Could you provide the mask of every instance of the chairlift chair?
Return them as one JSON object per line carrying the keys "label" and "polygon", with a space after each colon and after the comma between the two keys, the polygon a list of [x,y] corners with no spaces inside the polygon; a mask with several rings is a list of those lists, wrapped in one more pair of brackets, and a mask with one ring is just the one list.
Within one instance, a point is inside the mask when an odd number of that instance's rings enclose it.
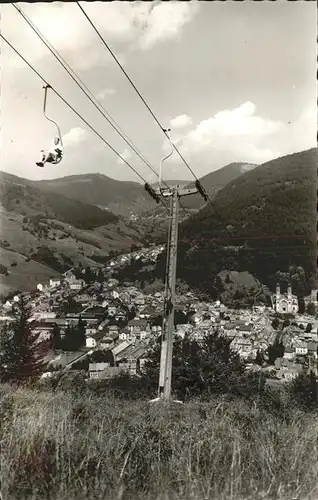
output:
{"label": "chairlift chair", "polygon": [[60,146],[53,150],[55,154],[51,153],[50,151],[46,154],[44,150],[41,150],[43,157],[43,161],[36,164],[39,166],[44,166],[44,163],[50,163],[55,165],[61,162],[63,155],[63,146],[62,135],[58,124],[53,119],[48,116],[46,112],[47,98],[47,93],[48,89],[53,88],[48,84],[43,87],[44,89],[44,96],[43,113],[45,118],[49,121],[55,125],[57,131],[57,135],[54,139],[54,143],[57,147],[56,141]]}

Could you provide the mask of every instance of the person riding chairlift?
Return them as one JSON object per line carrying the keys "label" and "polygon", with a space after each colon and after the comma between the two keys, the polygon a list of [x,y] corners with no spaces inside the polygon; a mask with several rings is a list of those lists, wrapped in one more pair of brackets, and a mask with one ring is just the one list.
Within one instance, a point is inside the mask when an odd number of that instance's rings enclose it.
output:
{"label": "person riding chairlift", "polygon": [[54,139],[54,146],[47,151],[41,150],[42,155],[42,159],[41,161],[36,163],[36,165],[40,167],[44,167],[45,163],[51,163],[55,164],[59,162],[62,158],[63,152],[60,139],[56,136]]}

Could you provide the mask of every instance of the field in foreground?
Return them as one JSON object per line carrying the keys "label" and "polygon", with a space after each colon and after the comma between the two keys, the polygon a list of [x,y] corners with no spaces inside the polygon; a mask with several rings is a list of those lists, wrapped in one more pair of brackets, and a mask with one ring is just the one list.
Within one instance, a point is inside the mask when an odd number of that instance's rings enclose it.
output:
{"label": "field in foreground", "polygon": [[1,493],[3,500],[30,499],[75,500],[125,500],[166,500],[170,499],[195,500],[255,500],[266,499],[289,500],[313,500],[318,498],[318,422],[317,415],[304,413],[296,409],[288,413],[271,414],[242,402],[227,402],[217,399],[204,403],[191,403],[169,407],[150,406],[147,402],[121,402],[107,395],[80,395],[62,392],[19,390],[12,394],[1,392],[0,416],[1,430]]}

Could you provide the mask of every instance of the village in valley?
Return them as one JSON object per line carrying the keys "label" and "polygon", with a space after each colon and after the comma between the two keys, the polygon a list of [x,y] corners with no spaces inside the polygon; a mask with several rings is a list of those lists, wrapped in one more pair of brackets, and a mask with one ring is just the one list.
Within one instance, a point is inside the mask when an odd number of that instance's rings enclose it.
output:
{"label": "village in valley", "polygon": [[[161,334],[164,303],[164,290],[146,293],[133,283],[120,281],[112,276],[115,270],[124,266],[132,258],[137,259],[142,258],[154,263],[164,247],[155,247],[120,256],[112,260],[104,268],[90,271],[96,278],[87,283],[79,273],[71,269],[58,278],[51,278],[49,283],[38,284],[36,291],[15,296],[1,306],[1,323],[13,319],[12,309],[22,296],[26,304],[32,310],[30,320],[33,332],[38,334],[39,341],[51,340],[53,346],[46,358],[47,370],[41,377],[49,377],[57,371],[84,370],[87,379],[108,379],[124,372],[137,376],[142,373],[147,354],[153,343]],[[278,283],[275,295],[271,294],[269,304],[259,304],[247,309],[228,308],[218,300],[209,302],[200,300],[192,291],[177,295],[175,335],[182,337],[186,336],[199,342],[208,334],[215,331],[231,340],[231,347],[245,362],[247,370],[263,372],[268,383],[273,385],[291,381],[301,373],[317,372],[318,346],[317,322],[315,311],[317,304],[317,291],[313,290],[305,300],[305,312],[299,313],[298,300],[290,287],[283,291]],[[82,337],[73,342],[72,337],[78,334],[82,328]],[[80,273],[85,274],[84,268]]]}

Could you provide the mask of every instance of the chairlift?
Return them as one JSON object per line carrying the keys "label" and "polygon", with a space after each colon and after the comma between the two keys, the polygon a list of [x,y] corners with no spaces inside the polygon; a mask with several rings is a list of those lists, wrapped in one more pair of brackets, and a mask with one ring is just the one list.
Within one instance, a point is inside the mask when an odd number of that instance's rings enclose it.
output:
{"label": "chairlift", "polygon": [[161,160],[159,172],[159,190],[162,194],[163,190],[161,186],[162,182],[162,168],[164,161],[165,161],[172,156],[174,149],[173,144],[170,137],[169,132],[172,130],[170,129],[163,129],[163,131],[168,139],[170,144],[171,148],[170,152]]}
{"label": "chairlift", "polygon": [[54,145],[46,152],[43,150],[41,150],[42,156],[42,160],[36,163],[36,165],[43,168],[45,163],[57,164],[61,162],[63,155],[63,146],[62,135],[58,124],[52,118],[48,117],[46,111],[47,97],[47,93],[48,89],[53,88],[48,84],[43,87],[44,89],[44,96],[43,113],[45,118],[49,121],[55,125],[57,132],[57,136],[54,137]]}

